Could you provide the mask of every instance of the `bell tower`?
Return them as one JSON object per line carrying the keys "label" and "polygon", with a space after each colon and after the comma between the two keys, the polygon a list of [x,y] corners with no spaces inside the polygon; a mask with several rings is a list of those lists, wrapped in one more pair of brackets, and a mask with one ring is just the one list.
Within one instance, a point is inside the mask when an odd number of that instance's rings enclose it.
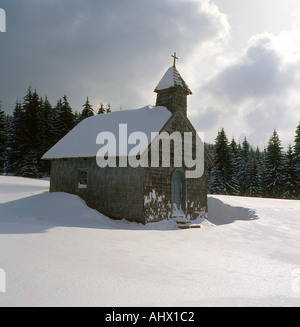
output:
{"label": "bell tower", "polygon": [[179,110],[186,116],[187,114],[187,95],[193,94],[185,82],[180,75],[175,66],[177,57],[176,56],[176,52],[172,56],[174,59],[173,67],[172,65],[166,72],[156,87],[154,91],[157,93],[156,106],[164,106],[169,109],[172,113],[174,113]]}

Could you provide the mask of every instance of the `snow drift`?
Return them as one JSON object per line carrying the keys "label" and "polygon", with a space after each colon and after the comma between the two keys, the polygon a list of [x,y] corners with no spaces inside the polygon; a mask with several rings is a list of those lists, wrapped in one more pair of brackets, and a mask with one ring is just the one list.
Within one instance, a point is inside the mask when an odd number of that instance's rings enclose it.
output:
{"label": "snow drift", "polygon": [[300,222],[300,201],[288,200],[248,198],[227,196],[209,196],[209,221],[204,221],[199,229],[183,230],[175,229],[172,221],[142,225],[125,221],[114,221],[89,208],[77,196],[64,193],[48,193],[49,182],[22,178],[0,176],[0,267],[6,274],[6,292],[0,292],[0,306],[192,306],[300,306],[300,244],[299,240]]}

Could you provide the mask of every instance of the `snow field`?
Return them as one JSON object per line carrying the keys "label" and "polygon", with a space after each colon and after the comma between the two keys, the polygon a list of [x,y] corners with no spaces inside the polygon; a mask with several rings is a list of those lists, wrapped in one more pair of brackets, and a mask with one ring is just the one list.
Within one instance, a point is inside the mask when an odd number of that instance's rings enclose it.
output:
{"label": "snow field", "polygon": [[113,221],[87,206],[78,196],[62,193],[48,193],[49,181],[0,176],[0,268],[6,272],[6,292],[0,292],[0,306],[278,306],[300,306],[300,201],[235,197],[229,196],[209,196],[209,221],[202,222],[200,229],[179,230],[173,221],[149,224],[145,226],[123,220]]}

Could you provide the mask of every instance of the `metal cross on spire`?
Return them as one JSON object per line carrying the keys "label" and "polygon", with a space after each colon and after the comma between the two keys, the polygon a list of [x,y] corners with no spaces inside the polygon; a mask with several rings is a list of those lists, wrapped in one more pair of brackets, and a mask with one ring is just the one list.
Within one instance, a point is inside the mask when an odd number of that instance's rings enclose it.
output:
{"label": "metal cross on spire", "polygon": [[178,61],[178,57],[176,57],[176,52],[173,53],[175,54],[170,56],[174,58],[173,66],[175,69],[175,63],[177,58]]}

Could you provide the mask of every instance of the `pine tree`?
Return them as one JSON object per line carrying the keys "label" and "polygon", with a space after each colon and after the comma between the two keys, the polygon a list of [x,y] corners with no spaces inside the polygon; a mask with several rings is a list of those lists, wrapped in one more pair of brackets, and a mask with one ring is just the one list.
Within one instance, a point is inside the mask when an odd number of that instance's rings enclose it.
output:
{"label": "pine tree", "polygon": [[215,145],[214,158],[215,165],[211,171],[211,187],[213,193],[222,194],[237,194],[237,187],[236,182],[234,179],[234,167],[232,159],[232,155],[224,129],[222,129],[218,134]]}
{"label": "pine tree", "polygon": [[98,109],[98,113],[96,114],[102,114],[106,112],[105,108],[104,107],[103,103],[100,103],[100,108]]}
{"label": "pine tree", "polygon": [[77,111],[75,111],[74,116],[74,121],[76,126],[81,120],[80,117],[81,117],[81,113]]}
{"label": "pine tree", "polygon": [[240,193],[240,190],[238,182],[238,176],[239,172],[238,167],[238,161],[240,154],[240,143],[238,146],[234,138],[232,138],[232,140],[230,144],[229,145],[231,152],[232,156],[233,172],[233,180],[235,181],[236,195]]}
{"label": "pine tree", "polygon": [[288,150],[286,154],[285,173],[285,179],[284,194],[283,194],[285,198],[297,198],[297,183],[295,165],[294,155],[293,150],[291,145],[289,145]]}
{"label": "pine tree", "polygon": [[62,108],[62,99],[60,98],[57,102],[56,106],[53,109],[52,117],[51,132],[53,144],[51,145],[53,145],[56,143],[63,137],[61,129],[62,129],[62,125],[60,120],[60,116]]}
{"label": "pine tree", "polygon": [[300,198],[300,121],[297,127],[295,139],[294,148],[294,164],[296,183],[296,197],[299,198]]}
{"label": "pine tree", "polygon": [[44,130],[44,137],[45,135],[44,142],[44,147],[42,151],[43,153],[47,151],[54,145],[53,124],[55,117],[53,108],[48,99],[47,96],[46,96],[42,106],[43,116],[43,120],[42,127]]}
{"label": "pine tree", "polygon": [[22,159],[25,154],[24,132],[25,126],[25,119],[24,110],[20,101],[17,101],[14,110],[10,128],[8,130],[8,137],[7,156],[5,166],[5,170],[7,173],[18,174],[22,166]]}
{"label": "pine tree", "polygon": [[[212,167],[208,166],[207,179],[207,190],[209,194],[213,193],[212,190],[212,182],[211,173]],[[205,143],[205,146],[212,158],[213,158],[214,154],[214,145],[212,144]]]}
{"label": "pine tree", "polygon": [[265,164],[265,174],[266,190],[266,194],[271,197],[281,197],[283,193],[284,187],[284,158],[280,140],[275,129],[269,141],[266,153]]}
{"label": "pine tree", "polygon": [[267,150],[268,149],[264,148],[263,152],[260,153],[260,157],[261,177],[261,182],[262,188],[261,195],[265,197],[266,195],[267,197],[267,188],[266,171],[266,156]]}
{"label": "pine tree", "polygon": [[111,106],[109,102],[106,110],[106,113],[110,113],[111,111]]}
{"label": "pine tree", "polygon": [[94,114],[92,106],[89,102],[88,96],[84,105],[83,104],[83,109],[81,114],[79,118],[79,122],[86,118],[93,116],[94,116]]}
{"label": "pine tree", "polygon": [[250,149],[250,145],[245,137],[240,150],[239,152],[239,156],[237,160],[238,173],[237,176],[240,192],[241,195],[247,195],[249,192],[250,178],[249,165]]}
{"label": "pine tree", "polygon": [[48,161],[40,160],[44,153],[52,147],[53,143],[52,122],[53,124],[53,109],[46,95],[45,100],[44,101],[41,97],[40,102],[40,109],[38,113],[38,134],[39,138],[38,147],[38,156],[37,154],[38,160],[38,165],[40,173],[49,175],[50,171],[50,162]]}
{"label": "pine tree", "polygon": [[260,171],[259,156],[259,152],[258,147],[255,153],[253,149],[250,150],[248,166],[249,178],[249,186],[248,184],[246,195],[253,196],[259,196],[261,193],[261,178]]}
{"label": "pine tree", "polygon": [[259,183],[258,192],[257,196],[261,196],[263,195],[264,177],[264,152],[260,152],[259,147],[257,147],[256,150],[255,154],[257,166],[258,168],[258,179]]}
{"label": "pine tree", "polygon": [[34,149],[29,149],[23,157],[22,156],[19,172],[18,170],[18,175],[25,177],[30,177],[34,178],[38,177],[42,177],[42,173],[39,166],[39,159],[37,156],[37,151]]}
{"label": "pine tree", "polygon": [[24,144],[27,150],[32,149],[37,150],[39,142],[38,127],[39,127],[38,118],[41,105],[40,99],[35,89],[33,93],[30,86],[28,91],[24,98],[23,103],[24,118],[25,122],[24,136]]}
{"label": "pine tree", "polygon": [[231,143],[230,144],[229,143],[230,147],[233,157],[237,158],[238,154],[238,146],[233,136]]}
{"label": "pine tree", "polygon": [[24,151],[22,159],[20,162],[20,166],[17,173],[18,175],[30,177],[42,177],[42,170],[40,169],[40,165],[43,166],[40,160],[42,155],[44,138],[43,127],[41,123],[42,107],[43,103],[36,90],[32,91],[30,86],[24,98],[22,107],[23,107],[24,126],[23,137],[23,143]]}
{"label": "pine tree", "polygon": [[23,103],[17,101],[8,135],[7,158],[5,168],[8,173],[12,173],[16,175],[32,177],[41,177],[45,172],[49,170],[49,165],[41,160],[42,155],[47,151],[50,146],[51,136],[51,124],[52,108],[47,98],[46,97],[44,102],[38,95],[36,90],[32,91],[31,87],[29,87],[26,94],[23,99]]}
{"label": "pine tree", "polygon": [[63,98],[58,100],[56,105],[53,110],[54,122],[52,125],[52,131],[54,138],[54,143],[58,142],[61,138],[65,136],[75,125],[76,124],[75,119],[75,117],[72,111],[72,109],[69,103],[68,102],[66,95]]}
{"label": "pine tree", "polygon": [[72,111],[72,109],[67,99],[67,97],[68,96],[64,95],[62,103],[61,111],[59,115],[59,119],[61,120],[62,126],[62,132],[63,136],[65,135],[75,126],[74,115]]}
{"label": "pine tree", "polygon": [[7,134],[6,131],[6,121],[4,111],[2,111],[1,105],[1,101],[0,103],[0,172],[1,174],[4,170],[4,168],[6,153]]}

